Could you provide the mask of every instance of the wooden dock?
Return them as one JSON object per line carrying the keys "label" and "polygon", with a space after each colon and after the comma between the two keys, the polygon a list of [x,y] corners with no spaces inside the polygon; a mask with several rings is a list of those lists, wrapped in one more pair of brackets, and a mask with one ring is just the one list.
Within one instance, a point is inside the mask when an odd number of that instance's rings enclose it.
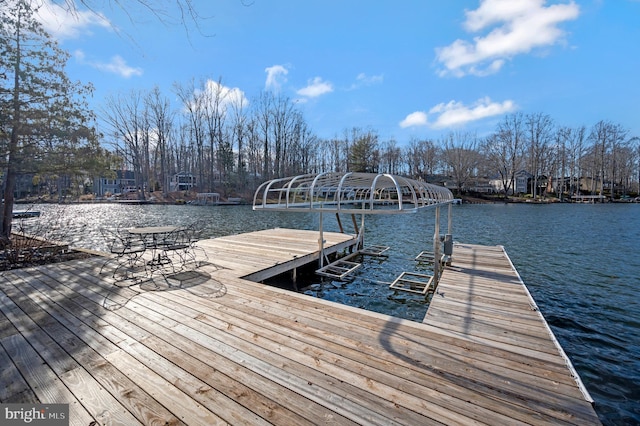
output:
{"label": "wooden dock", "polygon": [[[318,260],[319,240],[319,233],[315,231],[278,228],[274,229],[234,235],[202,241],[199,245],[223,268],[232,270],[235,276],[244,278],[251,281],[259,282]],[[355,245],[355,236],[341,233],[324,233],[324,250],[327,255],[345,250]]]}
{"label": "wooden dock", "polygon": [[[519,395],[526,398],[529,404],[558,404],[556,409],[570,413],[574,408],[590,415],[594,411],[589,404],[592,400],[563,350],[559,344],[502,246],[484,246],[464,244],[455,244],[452,266],[445,269],[424,319],[425,323],[456,334],[482,346],[482,350],[469,354],[473,359],[470,363],[480,360],[499,366],[494,378],[494,385],[505,394]],[[599,423],[595,417],[592,422]]]}
{"label": "wooden dock", "polygon": [[[224,424],[384,424],[424,425],[429,424],[599,424],[598,418],[561,361],[551,337],[529,328],[531,306],[496,304],[481,289],[491,287],[491,280],[514,282],[512,274],[503,269],[493,247],[489,258],[481,256],[482,248],[474,245],[470,262],[463,256],[444,272],[440,289],[423,324],[354,308],[271,287],[241,278],[259,272],[265,277],[271,267],[281,270],[286,263],[317,257],[317,231],[274,230],[202,241],[210,262],[194,271],[181,272],[167,281],[159,279],[131,287],[118,287],[108,275],[97,274],[105,259],[95,258],[0,273],[0,402],[70,403],[71,425],[106,424],[180,424],[201,425]],[[349,246],[349,239],[343,235],[325,233],[326,247]],[[523,334],[532,334],[546,350],[512,344]],[[472,301],[471,315],[457,315],[465,307],[457,306],[448,313],[444,303],[466,300]],[[454,280],[465,282],[465,289],[456,293]]]}

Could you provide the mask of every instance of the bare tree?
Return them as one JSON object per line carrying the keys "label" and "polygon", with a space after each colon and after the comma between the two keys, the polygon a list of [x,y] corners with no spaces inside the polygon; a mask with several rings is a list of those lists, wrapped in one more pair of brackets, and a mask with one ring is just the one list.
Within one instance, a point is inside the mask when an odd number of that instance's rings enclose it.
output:
{"label": "bare tree", "polygon": [[563,167],[563,178],[568,174],[569,180],[569,188],[567,188],[569,196],[577,195],[579,188],[579,181],[582,176],[581,169],[581,160],[584,153],[584,147],[586,128],[583,126],[575,128],[567,127],[560,127],[558,130],[558,136],[563,147],[566,151],[566,172]]}
{"label": "bare tree", "polygon": [[477,149],[478,144],[476,135],[471,133],[465,133],[459,132],[457,133],[450,133],[443,142],[443,149],[442,154],[444,163],[448,166],[456,186],[458,193],[461,193],[476,174],[477,168],[480,163],[481,157]]}
{"label": "bare tree", "polygon": [[618,160],[620,145],[625,141],[628,132],[619,124],[615,124],[608,121],[601,120],[592,127],[589,137],[589,140],[593,143],[594,155],[594,163],[598,171],[596,180],[599,181],[599,195],[604,196],[605,183],[608,180],[610,188],[610,197],[613,198],[614,194],[614,186],[616,179],[616,169]]}
{"label": "bare tree", "polygon": [[299,168],[296,173],[315,172],[321,172],[318,161],[319,141],[317,137],[312,131],[303,117],[302,114],[298,114],[296,129],[297,140],[299,145],[300,151],[297,164]]}
{"label": "bare tree", "polygon": [[232,148],[228,140],[224,136],[224,129],[227,112],[226,107],[228,91],[225,91],[221,78],[216,83],[211,80],[204,81],[204,88],[199,92],[203,99],[200,103],[203,109],[204,117],[206,125],[206,132],[208,144],[208,180],[210,189],[213,189],[213,185],[216,180],[225,181],[226,174],[231,171],[233,164],[233,157]]}
{"label": "bare tree", "polygon": [[408,146],[405,150],[405,159],[408,169],[409,174],[413,176],[425,178],[429,175],[435,174],[437,169],[438,169],[440,160],[439,149],[432,140],[412,138],[409,142]]}
{"label": "bare tree", "polygon": [[323,170],[328,171],[345,172],[350,170],[348,169],[349,141],[348,136],[347,138],[346,134],[344,138],[338,138],[337,136],[329,140],[323,142],[320,144],[326,146],[326,149],[322,150],[324,160],[322,160],[323,166]]}
{"label": "bare tree", "polygon": [[133,91],[127,96],[121,94],[109,96],[106,100],[106,104],[103,110],[104,119],[111,128],[111,132],[115,139],[114,145],[116,150],[131,167],[135,175],[138,197],[141,201],[145,199],[144,190],[148,183],[150,130],[149,117],[144,100],[144,95],[139,91]]}
{"label": "bare tree", "polygon": [[401,168],[401,150],[398,146],[396,139],[391,139],[383,142],[380,155],[381,164],[380,165],[380,171],[385,173],[398,174]]}
{"label": "bare tree", "polygon": [[232,115],[231,120],[232,136],[235,141],[237,156],[237,164],[236,169],[239,185],[243,186],[245,183],[247,168],[245,156],[245,141],[249,136],[248,121],[246,103],[246,99],[242,96],[233,100],[231,104],[231,109]]}
{"label": "bare tree", "polygon": [[636,166],[636,150],[630,140],[625,142],[619,147],[618,154],[618,159],[616,163],[616,176],[618,176],[618,180],[617,180],[621,195],[628,195],[632,186],[636,173],[635,174]]}
{"label": "bare tree", "polygon": [[261,171],[264,163],[261,156],[263,148],[261,138],[261,134],[259,130],[259,124],[255,117],[249,117],[246,123],[247,155],[248,170],[251,176],[253,184],[257,183],[261,177]]}
{"label": "bare tree", "polygon": [[317,154],[318,140],[309,127],[300,111],[295,111],[292,118],[293,122],[292,132],[287,145],[287,149],[284,153],[285,169],[285,174],[289,175],[307,173],[317,171]]}
{"label": "bare tree", "polygon": [[634,178],[632,178],[632,183],[635,178],[636,185],[634,189],[636,194],[640,196],[640,137],[634,136],[629,140],[629,144],[633,149],[633,160],[635,167]]}
{"label": "bare tree", "polygon": [[196,171],[196,156],[193,155],[195,148],[191,136],[193,133],[190,124],[186,123],[182,123],[179,127],[175,136],[177,140],[176,145],[174,161],[170,165],[170,170],[169,172],[171,175],[182,171]]}
{"label": "bare tree", "polygon": [[272,120],[271,113],[274,100],[273,93],[264,91],[260,95],[255,112],[255,118],[259,129],[263,147],[262,154],[262,159],[263,161],[261,173],[263,179],[270,179],[272,175],[271,168],[271,145],[270,143],[272,131]]}
{"label": "bare tree", "polygon": [[[149,15],[153,16],[163,23],[170,25],[178,24],[184,28],[189,36],[191,32],[191,25],[194,25],[197,31],[203,35],[200,25],[201,21],[208,19],[200,13],[194,0],[174,0],[171,2],[151,2],[147,0],[136,0],[125,2],[118,0],[107,0],[109,6],[122,9],[133,23],[137,22],[135,16],[139,10],[145,18]],[[104,1],[92,0],[53,0],[54,3],[61,4],[71,13],[75,15],[79,15],[80,6],[83,6],[100,18],[104,16],[96,9],[104,7]],[[37,2],[45,4],[43,0],[34,0]],[[1,5],[7,0],[0,0]],[[169,8],[172,3],[174,9]]]}
{"label": "bare tree", "polygon": [[483,144],[483,148],[491,169],[498,173],[500,177],[502,190],[504,197],[508,196],[514,189],[515,175],[522,167],[523,163],[523,153],[524,137],[523,118],[521,113],[514,113],[516,114],[507,115],[502,122],[498,124],[496,132],[485,139]]}
{"label": "bare tree", "polygon": [[548,180],[553,178],[546,167],[546,161],[548,158],[548,149],[554,134],[554,125],[553,121],[549,115],[541,113],[528,114],[525,118],[525,132],[528,145],[528,155],[530,171],[533,175],[532,196],[535,201],[538,191],[538,181],[542,174],[546,172]]}
{"label": "bare tree", "polygon": [[151,92],[145,97],[145,103],[149,113],[149,117],[155,138],[155,149],[157,160],[157,173],[155,174],[156,180],[161,186],[164,195],[166,196],[168,191],[168,162],[169,140],[173,125],[175,114],[171,109],[170,103],[169,99],[161,94],[159,89],[156,85]]}
{"label": "bare tree", "polygon": [[188,136],[185,135],[186,139],[193,150],[191,154],[194,160],[191,166],[196,170],[182,170],[196,174],[198,187],[204,188],[205,182],[205,148],[206,123],[203,103],[205,99],[201,96],[200,91],[196,89],[195,83],[192,78],[185,86],[178,83],[174,83],[174,90],[178,97],[182,103],[183,116],[187,122]]}
{"label": "bare tree", "polygon": [[294,105],[288,97],[279,94],[273,98],[271,114],[272,120],[273,139],[274,144],[273,148],[274,156],[274,172],[277,177],[281,177],[288,173],[288,165],[285,161],[286,153],[289,149],[289,145],[292,141],[296,120],[298,115],[294,107]]}

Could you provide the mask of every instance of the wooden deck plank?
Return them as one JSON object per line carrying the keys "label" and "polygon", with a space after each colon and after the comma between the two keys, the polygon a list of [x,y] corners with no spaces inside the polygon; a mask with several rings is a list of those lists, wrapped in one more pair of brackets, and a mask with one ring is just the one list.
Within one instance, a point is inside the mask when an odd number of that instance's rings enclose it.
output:
{"label": "wooden deck plank", "polygon": [[557,348],[549,338],[549,334],[544,328],[533,325],[526,327],[522,327],[504,320],[497,320],[489,315],[483,316],[459,310],[455,311],[447,304],[441,303],[429,313],[429,321],[437,321],[440,326],[446,326],[450,330],[468,334],[487,339],[491,339],[529,349],[542,351],[553,354],[557,354]]}
{"label": "wooden deck plank", "polygon": [[256,310],[256,312],[260,310],[260,311],[265,309],[263,308],[261,309],[254,309],[255,312]]}
{"label": "wooden deck plank", "polygon": [[[262,312],[268,310],[263,306],[258,307],[260,308],[255,308],[255,307],[248,312],[247,313],[248,315],[249,313],[249,316],[251,311],[256,312]],[[489,377],[488,380],[495,380],[495,376],[491,377]],[[508,379],[509,381],[513,381],[513,377],[509,377]],[[241,305],[244,303],[235,303],[235,305]],[[279,294],[278,299],[280,299],[283,297]],[[263,297],[260,297],[260,300],[264,301]],[[219,311],[219,307],[214,310]],[[244,282],[246,287],[247,283],[245,282]],[[228,284],[228,281],[224,281],[227,282]],[[335,326],[332,327],[335,328]]]}
{"label": "wooden deck plank", "polygon": [[[87,410],[66,386],[63,382],[48,365],[35,348],[31,346],[30,339],[37,330],[37,327],[28,327],[25,331],[27,335],[20,333],[12,334],[1,339],[0,343],[13,363],[17,368],[32,392],[37,397],[38,401],[69,403],[74,415],[70,421],[71,425],[87,425],[94,419]],[[3,292],[3,297],[0,297],[0,309],[11,320],[15,320],[24,324],[29,322],[22,319],[26,316]],[[30,398],[26,401],[19,400],[12,396],[7,397],[13,402],[33,402]],[[0,283],[0,286],[4,289],[7,281]],[[20,392],[30,397],[31,393]],[[21,324],[16,324],[18,330]]]}
{"label": "wooden deck plank", "polygon": [[[165,326],[157,333],[161,333],[164,330],[168,330],[168,327],[177,325],[172,320],[165,318],[164,319],[156,317],[147,320],[137,312],[129,314],[127,308],[123,308],[113,312],[122,315],[126,315],[130,320],[119,327],[125,327],[125,324],[132,326],[135,322],[136,326],[145,326],[157,330],[158,324]],[[96,292],[87,287],[82,284],[78,284],[78,288],[79,292],[84,294],[90,299],[89,303],[89,307],[94,303],[100,302],[105,296],[100,292]],[[319,413],[317,409],[312,417],[314,423],[319,418],[336,419],[339,424],[347,424],[346,419],[340,420],[340,416],[330,412],[321,409]],[[310,404],[308,400],[306,402],[298,401],[298,405],[294,404],[290,407],[296,407],[296,411],[303,411],[307,410],[306,406]],[[167,342],[180,341],[174,333],[165,337]],[[101,281],[89,272],[86,276],[87,279],[95,279],[97,284]],[[272,394],[280,396],[287,393],[281,390]],[[127,289],[121,289],[117,292],[137,293]],[[232,369],[229,374],[234,375],[238,373],[237,369]],[[273,417],[274,408],[270,408],[270,412],[268,415]],[[114,291],[112,286],[108,286],[105,291]],[[129,305],[133,299],[126,295],[122,295],[129,300]],[[218,370],[221,367],[218,362],[215,365]],[[110,321],[114,321],[112,316],[108,316]],[[202,346],[198,349],[202,354]],[[286,421],[281,424],[289,424]],[[183,340],[181,347],[185,344]],[[305,406],[305,410],[300,409]],[[64,267],[62,264],[57,266]],[[254,380],[249,381],[254,383]]]}
{"label": "wooden deck plank", "polygon": [[[118,350],[118,347],[77,319],[75,315],[84,314],[85,319],[91,315],[69,299],[55,298],[58,287],[53,282],[54,288],[48,287],[43,283],[52,281],[45,275],[41,275],[39,280],[32,280],[26,281],[17,276],[13,279],[22,281],[25,286],[31,286],[39,292],[31,294],[31,298],[37,302],[40,307],[58,321],[60,326],[48,331],[48,334],[57,336],[59,341],[63,343],[67,352],[78,362],[93,375],[99,385],[116,397],[125,408],[135,416],[141,424],[180,424],[179,420],[158,404],[125,375],[106,360],[104,356]],[[91,390],[73,392],[85,397]],[[106,325],[102,321],[99,326],[104,331]],[[127,419],[124,423],[135,423],[135,420]],[[114,403],[101,403],[107,406],[114,406]],[[117,336],[117,340],[122,342],[121,336]],[[60,302],[53,303],[54,298]],[[111,423],[117,419],[110,418]]]}
{"label": "wooden deck plank", "polygon": [[[216,315],[209,315],[191,308],[187,305],[178,305],[173,307],[173,316],[182,316],[180,323],[207,334],[212,334],[209,330],[215,326],[219,341],[237,349],[248,355],[252,355],[270,364],[269,370],[278,366],[293,375],[313,379],[313,383],[319,386],[326,382],[326,391],[337,392],[344,388],[343,408],[347,405],[353,405],[352,399],[356,399],[359,405],[365,405],[365,401],[370,400],[376,402],[366,407],[369,412],[378,412],[382,416],[404,416],[407,421],[411,420],[422,423],[426,420],[417,414],[407,415],[386,401],[390,400],[403,401],[396,404],[407,404],[412,397],[408,392],[403,394],[395,388],[387,385],[373,374],[368,377],[362,374],[354,375],[352,370],[359,368],[346,366],[348,360],[335,358],[323,359],[324,348],[302,345],[292,338],[282,339],[282,335],[270,333],[268,328],[248,323],[220,323]],[[369,393],[375,387],[377,393],[393,393],[398,396],[394,398],[388,397],[378,401],[376,396]],[[155,308],[164,311],[171,310],[172,304],[165,304]],[[326,374],[334,377],[340,382],[327,382]],[[421,400],[413,403],[430,405]],[[271,355],[281,352],[284,357]],[[308,398],[314,398],[312,394],[307,394]],[[150,308],[154,308],[151,304],[145,303]],[[384,374],[378,371],[378,375]],[[195,321],[189,319],[193,317]]]}
{"label": "wooden deck plank", "polygon": [[[88,406],[84,412],[71,408],[73,425],[94,417],[99,423],[118,422],[119,413],[141,423],[200,424],[454,424],[599,424],[597,416],[576,385],[546,330],[539,327],[541,315],[530,308],[536,305],[521,298],[522,283],[499,247],[468,246],[454,255],[454,265],[442,275],[459,284],[441,287],[423,324],[333,303],[242,279],[262,268],[292,268],[299,257],[317,258],[317,232],[279,229],[202,241],[210,260],[186,279],[165,281],[159,276],[152,282],[123,287],[106,274],[97,274],[104,260],[91,259],[0,273],[1,309],[0,361],[8,360],[16,367],[0,378],[15,383],[0,395],[17,402],[33,401],[62,402]],[[348,236],[326,232],[327,244],[340,249],[350,242]],[[20,356],[19,352],[32,334],[45,338],[42,344]]]}
{"label": "wooden deck plank", "polygon": [[[41,301],[40,312],[45,312],[58,321],[44,327],[40,325],[49,336],[55,336],[70,361],[77,362],[72,370],[67,372],[55,371],[66,382],[74,384],[70,389],[83,402],[90,398],[95,399],[89,406],[107,406],[112,407],[107,418],[103,418],[99,420],[106,423],[111,422],[118,424],[135,424],[166,423],[177,424],[178,420],[167,411],[160,407],[121,372],[104,360],[103,355],[114,352],[113,350],[104,350],[106,344],[102,343],[98,348],[101,353],[94,350],[83,339],[90,343],[94,343],[97,339],[95,334],[91,333],[86,329],[81,329],[70,323],[59,308],[60,304],[49,304]],[[39,292],[30,292],[31,298],[35,299],[43,295]],[[91,373],[92,377],[87,376],[85,369],[79,367],[81,363]],[[120,410],[114,409],[119,403],[124,407]],[[48,337],[42,336],[37,341],[48,340]],[[95,418],[100,418],[102,413],[94,413]],[[24,308],[28,304],[23,300],[21,304]],[[24,285],[34,284],[34,279],[30,283],[24,282]],[[20,277],[14,277],[15,281],[20,281]],[[131,412],[136,418],[130,417]],[[42,347],[40,353],[45,352]],[[67,313],[67,317],[73,317]]]}
{"label": "wooden deck plank", "polygon": [[[153,397],[144,391],[139,389],[137,385],[131,386],[132,381],[130,368],[136,370],[145,369],[145,362],[136,363],[129,357],[122,355],[122,350],[111,351],[101,360],[91,360],[89,364],[97,370],[111,370],[116,367],[119,375],[114,376],[114,386],[106,386],[110,388],[116,388],[117,393],[122,395],[123,399],[135,401],[135,405],[131,411],[140,411],[144,424],[178,424],[183,422],[175,417],[165,408],[160,405],[155,400],[167,402],[166,395],[158,397],[156,390]],[[178,411],[178,415],[192,423],[202,420],[207,424],[214,420],[218,423],[222,423],[219,418],[204,411],[194,418],[188,411],[197,405],[186,403],[187,406]],[[153,392],[158,382],[163,383],[160,379],[153,380],[145,375],[144,385]],[[120,339],[120,346],[130,348],[137,344],[135,339]],[[74,311],[83,311],[76,306]],[[139,339],[141,333],[134,333]],[[88,316],[91,310],[86,310]],[[102,300],[99,295],[97,301]],[[167,401],[173,401],[170,397]],[[184,399],[181,404],[185,405]]]}
{"label": "wooden deck plank", "polygon": [[[468,371],[469,369],[468,359],[464,359],[460,366],[449,366],[449,368],[443,368],[443,371]],[[486,383],[488,387],[496,388],[496,382],[500,380],[500,376],[498,375],[486,373]],[[443,359],[448,362],[452,357],[458,356],[455,352],[451,352],[449,355],[445,356],[437,351],[435,351],[435,359]],[[521,377],[525,387],[519,390],[522,392],[527,392],[528,387],[533,383],[527,378],[528,374],[523,374]],[[482,379],[475,373],[469,378],[470,382],[465,382],[461,380],[462,386],[474,383]],[[397,353],[401,353],[404,354],[406,349],[403,348],[403,344],[407,341],[403,339],[398,339]],[[411,359],[419,360],[423,359],[418,352],[411,352],[407,351],[407,355],[411,357]],[[504,382],[512,384],[515,380],[517,384],[517,378],[512,374],[510,374],[504,378]],[[358,350],[369,353],[368,348],[362,345],[362,343],[358,342]],[[550,380],[548,385],[556,387],[551,391],[558,392],[557,384]],[[367,333],[358,332],[354,332],[354,339],[358,339],[355,336],[359,335],[366,336]],[[424,365],[420,365],[418,361],[414,367],[418,372],[420,368],[424,368]],[[258,311],[263,312],[267,309],[263,307],[259,309],[253,309],[254,313]],[[302,322],[302,318],[298,317],[295,320],[296,324]],[[319,320],[314,320],[310,322],[313,324],[317,324]],[[411,334],[407,334],[406,339],[412,339]],[[336,329],[337,326],[333,325],[328,329]],[[385,360],[388,362],[393,362],[393,356],[390,360]],[[377,353],[374,347],[371,352]],[[479,371],[484,371],[484,368],[480,368]],[[424,359],[428,359],[431,363],[431,359],[425,357]],[[216,308],[216,311],[220,311],[220,308]],[[309,333],[306,329],[304,333]],[[572,395],[576,396],[575,391]],[[395,344],[389,346],[395,347]],[[502,369],[503,375],[504,373],[504,369]],[[484,389],[485,393],[488,389]],[[332,338],[335,339],[335,334]],[[416,373],[410,373],[414,375]]]}
{"label": "wooden deck plank", "polygon": [[[498,341],[509,344],[513,352],[536,350],[557,358],[556,364],[563,362],[569,366],[570,362],[559,345],[513,266],[502,246],[493,247],[455,244],[452,266],[444,270],[436,293],[429,306],[424,322],[467,336],[484,341]],[[584,395],[579,379],[570,366],[563,371],[564,375],[575,382],[575,387]],[[545,374],[543,370],[532,370],[532,374]],[[466,273],[469,269],[475,273]]]}
{"label": "wooden deck plank", "polygon": [[[203,241],[200,245],[210,253],[209,260],[220,267],[240,272],[237,276],[245,276],[252,280],[261,281],[271,277],[291,270],[295,266],[300,266],[311,262],[319,258],[318,231],[278,229],[259,231],[247,234],[239,234]],[[354,236],[335,233],[324,233],[326,254],[341,250],[354,244]],[[292,266],[286,262],[297,262]],[[278,246],[278,250],[273,249]]]}
{"label": "wooden deck plank", "polygon": [[35,402],[37,399],[27,383],[24,379],[6,351],[4,346],[0,346],[0,364],[2,368],[0,372],[0,382],[3,386],[0,387],[0,402],[5,403],[10,403],[16,401],[20,402],[25,399],[29,402]]}
{"label": "wooden deck plank", "polygon": [[[147,348],[137,342],[127,345],[126,350],[138,360],[168,381],[175,384],[182,391],[186,393],[203,405],[211,409],[233,423],[237,423],[241,420],[254,424],[260,424],[259,419],[249,411],[238,406],[221,394],[210,388],[206,384],[190,374],[186,374],[174,364],[168,362],[155,351]],[[168,328],[177,323],[165,318],[154,317],[148,322],[156,329],[159,324]],[[131,322],[140,326],[142,318],[137,312]],[[147,342],[149,338],[142,338],[140,342]],[[92,300],[94,304],[100,298]],[[135,302],[129,301],[130,306]],[[174,337],[170,336],[169,341]]]}
{"label": "wooden deck plank", "polygon": [[[138,304],[131,299],[127,305],[135,308],[135,314],[129,313],[129,309],[125,308],[117,310],[118,314],[133,318],[131,315],[135,315],[135,322],[155,329],[159,323],[175,331],[180,329],[182,337],[189,338],[199,336],[197,342],[222,357],[241,357],[243,365],[248,365],[255,373],[267,377],[285,387],[292,387],[294,391],[310,398],[337,402],[332,402],[333,410],[341,411],[350,415],[354,414],[359,417],[375,423],[386,423],[390,420],[383,415],[378,415],[368,410],[364,410],[358,405],[350,404],[348,398],[351,394],[360,392],[358,388],[352,388],[341,397],[336,395],[336,389],[324,389],[316,384],[327,380],[321,375],[309,375],[304,378],[298,378],[286,371],[280,371],[287,365],[292,363],[285,358],[281,357],[269,363],[262,358],[274,356],[261,350],[253,352],[243,341],[231,338],[222,339],[226,336],[216,334],[214,341],[210,342],[207,336],[213,333],[202,333],[198,329],[188,328],[186,319],[176,322],[150,310],[147,306]],[[311,395],[302,391],[310,386],[313,390]],[[171,317],[180,316],[180,312],[173,312]],[[371,404],[372,409],[377,406]],[[419,416],[420,421],[424,418]],[[198,327],[203,326],[196,323]],[[90,290],[80,290],[86,292]]]}
{"label": "wooden deck plank", "polygon": [[[279,320],[267,320],[263,315],[251,324],[245,323],[241,318],[250,318],[243,312],[238,312],[235,317],[228,314],[223,315],[219,306],[215,308],[215,321],[209,316],[204,317],[213,323],[220,321],[218,327],[235,330],[240,335],[253,332],[257,336],[275,340],[285,332],[294,340],[288,342],[289,346],[302,352],[309,352],[313,354],[315,363],[324,358],[329,362],[347,367],[361,375],[368,375],[373,379],[384,381],[391,386],[400,386],[393,379],[381,372],[391,375],[403,376],[402,371],[405,367],[395,356],[385,356],[375,357],[368,355],[367,351],[352,349],[339,345],[334,335],[316,339],[312,338],[309,330],[295,332],[300,323],[284,324]],[[438,392],[432,400],[440,399],[448,394],[457,398],[462,398],[458,404],[460,410],[469,410],[466,400],[480,400],[491,394],[486,387],[474,392],[467,386],[457,386],[450,381],[444,381],[437,372],[432,372],[416,364],[407,366],[412,370],[409,381],[425,386]],[[181,309],[198,306],[198,300],[186,294],[172,293],[176,303],[186,303]],[[498,395],[494,404],[500,404],[502,412],[509,412],[510,418],[517,418],[521,413],[504,406],[508,401],[498,399],[504,395]],[[202,316],[206,312],[211,312],[208,306],[203,304],[200,310]],[[364,365],[377,369],[364,373],[362,369]],[[403,391],[410,392],[411,387],[405,384]],[[535,413],[544,412],[544,408],[537,407]],[[417,395],[425,396],[423,387]],[[447,407],[456,406],[450,400]],[[495,375],[492,380],[492,386],[495,386]],[[172,302],[168,302],[166,308],[170,308]],[[485,412],[480,418],[487,418]],[[180,302],[179,298],[188,299]],[[247,334],[245,338],[253,338]],[[495,414],[491,417],[496,418]]]}
{"label": "wooden deck plank", "polygon": [[[382,315],[376,318],[374,313],[363,318],[362,310],[338,305],[318,299],[309,298],[302,304],[296,299],[290,299],[290,292],[239,280],[234,281],[226,277],[227,294],[241,297],[235,306],[246,306],[257,314],[270,309],[267,304],[270,300],[286,306],[284,314],[296,320],[296,313],[302,311],[314,321],[320,323],[328,322],[330,330],[363,339],[371,335],[376,339],[373,332],[382,330],[383,334],[387,327],[392,329],[392,335],[397,327],[389,327],[389,317]],[[453,338],[441,330],[435,330],[426,325],[419,328],[410,330],[407,334],[428,340],[432,345],[440,342],[456,351],[464,350],[476,355],[480,355],[486,352],[493,359],[500,358],[501,353],[495,353],[503,345],[497,344],[493,345],[496,349],[489,348],[485,350],[485,344],[478,345],[463,336],[457,335]],[[553,362],[558,360],[553,357],[547,357],[540,360],[540,365],[546,368],[553,368]],[[525,358],[520,362],[528,366],[535,362],[535,358]],[[398,320],[402,325],[410,328],[415,323],[408,321]],[[564,364],[558,363],[560,370],[564,371]],[[237,285],[231,286],[236,281]],[[538,355],[537,350],[533,355]],[[438,331],[442,333],[433,334]]]}

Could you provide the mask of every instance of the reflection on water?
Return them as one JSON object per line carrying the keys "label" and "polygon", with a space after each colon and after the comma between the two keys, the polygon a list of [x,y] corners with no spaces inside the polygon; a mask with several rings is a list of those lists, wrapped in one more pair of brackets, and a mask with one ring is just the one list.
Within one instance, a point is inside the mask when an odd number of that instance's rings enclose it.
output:
{"label": "reflection on water", "polygon": [[[605,424],[640,424],[640,303],[637,296],[640,286],[640,204],[618,205],[496,205],[454,205],[453,226],[454,239],[461,242],[504,246],[541,310],[596,402],[596,410]],[[206,224],[205,238],[278,227],[318,229],[318,214],[254,212],[247,206],[222,207],[92,204],[66,206],[38,205],[33,208],[42,212],[40,220],[59,228],[58,234],[82,247],[102,250],[106,248],[99,231],[100,226],[123,226],[185,224],[198,220]],[[366,220],[366,244],[391,245],[388,259],[367,258],[363,268],[352,282],[323,281],[314,276],[305,292],[331,300],[418,321],[424,316],[426,305],[420,296],[390,291],[387,284],[404,271],[418,271],[420,267],[413,259],[420,251],[431,248],[434,228],[433,210],[411,215],[370,216]],[[334,216],[325,215],[323,226],[326,231],[338,231]],[[442,213],[440,230],[446,230],[446,214]],[[343,225],[348,226],[352,221],[343,217]]]}

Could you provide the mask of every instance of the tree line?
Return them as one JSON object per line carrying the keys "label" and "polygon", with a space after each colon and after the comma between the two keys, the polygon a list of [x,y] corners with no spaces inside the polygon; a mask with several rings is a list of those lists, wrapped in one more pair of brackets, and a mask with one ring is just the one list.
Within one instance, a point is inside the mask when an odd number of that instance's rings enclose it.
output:
{"label": "tree line", "polygon": [[504,116],[491,134],[482,137],[472,132],[449,132],[438,139],[412,138],[403,144],[393,139],[382,140],[374,129],[350,128],[329,139],[316,137],[295,101],[279,93],[264,91],[250,102],[241,94],[225,87],[221,79],[175,83],[172,93],[180,102],[172,107],[169,95],[161,93],[160,88],[116,95],[108,99],[103,114],[111,128],[111,143],[116,152],[140,177],[139,186],[166,190],[169,177],[178,172],[191,172],[197,177],[199,191],[247,192],[268,179],[306,173],[318,173],[327,171],[392,173],[425,179],[435,176],[444,176],[457,192],[476,189],[479,182],[490,180],[499,182],[496,189],[504,195],[513,194],[516,174],[524,170],[531,175],[530,191],[534,198],[549,192],[570,195],[587,192],[600,195],[617,193],[637,194],[640,175],[640,139],[634,137],[620,124],[602,119],[591,126],[568,127],[558,124],[547,114],[518,112]]}

